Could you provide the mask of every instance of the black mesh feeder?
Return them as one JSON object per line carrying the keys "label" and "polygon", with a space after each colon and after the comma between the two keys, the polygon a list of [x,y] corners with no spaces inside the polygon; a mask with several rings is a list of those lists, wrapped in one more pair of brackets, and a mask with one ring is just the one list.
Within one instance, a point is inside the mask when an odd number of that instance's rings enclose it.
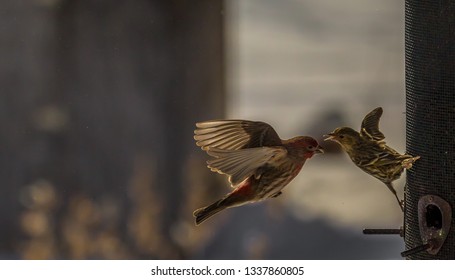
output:
{"label": "black mesh feeder", "polygon": [[422,156],[407,173],[407,185],[405,191],[404,237],[407,251],[402,255],[410,259],[455,259],[455,227],[452,219],[455,202],[455,0],[405,0],[405,54],[406,88],[406,146],[408,154]]}
{"label": "black mesh feeder", "polygon": [[364,229],[364,234],[398,234],[405,238],[406,250],[400,254],[409,259],[455,259],[455,230],[453,210],[455,203],[455,0],[405,0],[405,65],[406,87],[406,140],[407,154],[421,157],[411,169],[407,170],[407,183],[405,189],[404,225],[399,229]]}

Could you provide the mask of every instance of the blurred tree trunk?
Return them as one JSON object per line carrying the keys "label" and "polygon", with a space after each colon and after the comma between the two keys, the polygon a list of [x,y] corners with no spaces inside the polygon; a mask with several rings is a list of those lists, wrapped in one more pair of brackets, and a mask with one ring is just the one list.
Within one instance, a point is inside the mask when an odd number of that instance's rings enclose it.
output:
{"label": "blurred tree trunk", "polygon": [[[19,229],[18,220],[23,207],[17,205],[20,189],[41,179],[53,185],[59,201],[48,218],[56,241],[54,258],[88,257],[101,258],[107,255],[72,254],[71,241],[81,237],[68,237],[82,228],[91,229],[87,239],[94,239],[101,230],[114,245],[113,236],[125,244],[121,254],[113,254],[107,257],[181,258],[187,255],[173,237],[173,232],[179,221],[186,198],[185,168],[191,153],[197,152],[192,137],[195,121],[222,116],[224,112],[223,35],[222,1],[133,1],[91,0],[77,1],[40,1],[48,4],[7,4],[3,2],[0,6],[14,6],[22,22],[1,17],[3,21],[18,25],[25,32],[7,32],[10,37],[1,46],[2,56],[11,60],[0,65],[2,89],[1,113],[2,184],[0,202],[2,206],[1,225],[1,241],[12,245]],[[141,203],[147,208],[147,200],[141,202],[141,189],[146,199],[146,192],[152,190],[149,203],[159,205],[159,211],[148,216],[155,232],[163,235],[158,243],[167,244],[164,251],[140,251],[132,245],[129,221],[141,213],[130,210]],[[135,195],[131,188],[132,184],[146,184],[148,190],[137,188]],[[1,250],[15,249],[2,246]],[[143,177],[150,172],[150,179]],[[74,227],[79,222],[82,227]],[[10,70],[10,75],[3,75]]]}

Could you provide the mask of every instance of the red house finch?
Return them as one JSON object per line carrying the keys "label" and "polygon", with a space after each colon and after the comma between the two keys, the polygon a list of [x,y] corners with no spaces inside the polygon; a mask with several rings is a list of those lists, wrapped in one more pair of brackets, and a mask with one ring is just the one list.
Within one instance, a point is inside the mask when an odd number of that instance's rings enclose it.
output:
{"label": "red house finch", "polygon": [[210,205],[196,210],[193,214],[196,219],[196,226],[213,215],[224,209],[279,196],[283,188],[298,174],[306,160],[310,158],[316,153],[324,152],[316,140],[307,136],[300,136],[287,140],[281,140],[275,130],[268,123],[243,120],[217,120],[197,123],[194,138],[197,144],[215,159],[207,161],[208,166],[212,171],[227,175],[230,183],[234,190],[219,200]]}
{"label": "red house finch", "polygon": [[403,212],[403,206],[391,182],[398,179],[405,168],[407,169],[411,168],[413,163],[421,157],[417,156],[415,157],[405,154],[401,154],[385,144],[385,137],[379,130],[379,120],[383,112],[382,108],[378,107],[366,115],[361,126],[360,133],[348,127],[341,127],[336,129],[327,135],[325,140],[330,140],[338,142],[347,153],[351,159],[359,168],[383,182],[395,196]]}

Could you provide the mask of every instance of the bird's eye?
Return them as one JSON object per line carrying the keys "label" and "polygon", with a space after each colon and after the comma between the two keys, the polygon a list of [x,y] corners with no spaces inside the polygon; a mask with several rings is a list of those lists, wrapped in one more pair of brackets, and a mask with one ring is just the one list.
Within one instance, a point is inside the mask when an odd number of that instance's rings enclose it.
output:
{"label": "bird's eye", "polygon": [[342,139],[344,138],[344,135],[340,135],[339,138]]}
{"label": "bird's eye", "polygon": [[308,149],[313,150],[314,148],[311,144],[310,146],[309,144]]}

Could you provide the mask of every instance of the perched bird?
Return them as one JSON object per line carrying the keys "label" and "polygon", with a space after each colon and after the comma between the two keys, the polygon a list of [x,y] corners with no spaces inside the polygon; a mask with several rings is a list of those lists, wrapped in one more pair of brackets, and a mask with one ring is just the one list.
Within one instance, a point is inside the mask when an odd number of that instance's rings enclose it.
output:
{"label": "perched bird", "polygon": [[384,142],[385,136],[379,131],[379,121],[383,111],[380,106],[366,115],[362,122],[360,132],[348,127],[341,127],[336,129],[327,135],[325,140],[331,140],[339,143],[347,153],[351,159],[359,168],[383,182],[395,196],[403,212],[403,206],[392,184],[394,180],[398,179],[405,168],[407,169],[411,168],[413,163],[421,157],[398,153]]}
{"label": "perched bird", "polygon": [[227,175],[230,183],[234,190],[219,200],[205,207],[195,210],[193,214],[195,216],[197,225],[224,209],[279,196],[282,190],[300,171],[306,160],[310,158],[316,153],[324,153],[316,140],[308,136],[300,136],[285,140],[281,140],[275,130],[268,124],[263,122],[242,120],[217,120],[197,123],[194,137],[196,144],[214,158],[206,162],[212,171]]}

